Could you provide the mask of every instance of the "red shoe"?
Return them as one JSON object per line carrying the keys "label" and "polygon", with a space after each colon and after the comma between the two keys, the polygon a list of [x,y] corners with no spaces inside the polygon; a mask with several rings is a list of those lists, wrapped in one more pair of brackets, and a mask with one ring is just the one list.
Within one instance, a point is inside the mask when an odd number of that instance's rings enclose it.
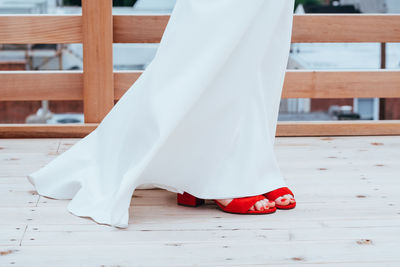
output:
{"label": "red shoe", "polygon": [[[267,193],[263,194],[267,199],[275,201],[277,198],[287,194],[291,194],[294,198],[294,195],[291,190],[287,187],[282,187]],[[292,209],[296,206],[296,202],[288,204],[289,205],[280,205],[275,202],[275,207],[278,209]]]}
{"label": "red shoe", "polygon": [[[225,212],[239,214],[267,214],[275,212],[276,208],[274,207],[263,210],[249,210],[256,202],[266,198],[262,195],[256,195],[258,196],[243,197],[239,198],[235,198],[226,206],[224,206],[214,199],[214,202]],[[184,194],[177,194],[177,204],[186,206],[190,206],[195,207],[205,203],[204,199],[201,199],[189,194],[189,193],[184,192]]]}

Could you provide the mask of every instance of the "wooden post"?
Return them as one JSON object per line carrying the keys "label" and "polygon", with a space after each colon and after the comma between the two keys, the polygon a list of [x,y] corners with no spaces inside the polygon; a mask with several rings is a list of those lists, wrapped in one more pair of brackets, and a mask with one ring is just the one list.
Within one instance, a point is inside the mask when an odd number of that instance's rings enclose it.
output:
{"label": "wooden post", "polygon": [[95,123],[99,122],[104,118],[114,105],[113,64],[113,29],[112,6],[112,0],[82,0],[82,21],[83,25],[82,29],[83,37],[83,91],[84,117],[85,123]]}

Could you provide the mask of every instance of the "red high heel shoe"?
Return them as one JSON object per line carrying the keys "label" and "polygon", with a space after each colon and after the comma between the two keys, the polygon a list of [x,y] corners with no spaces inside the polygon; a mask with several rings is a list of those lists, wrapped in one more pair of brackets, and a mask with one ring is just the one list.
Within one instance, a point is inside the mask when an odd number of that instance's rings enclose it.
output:
{"label": "red high heel shoe", "polygon": [[[222,210],[225,212],[239,214],[267,214],[272,213],[276,211],[276,207],[271,207],[267,209],[263,210],[249,210],[256,202],[266,198],[262,195],[256,195],[258,196],[243,197],[239,198],[235,198],[226,206],[224,206],[217,201],[213,200],[220,208]],[[195,207],[204,204],[205,200],[196,197],[186,192],[182,193],[184,194],[177,193],[177,204],[186,206],[190,206]]]}
{"label": "red high heel shoe", "polygon": [[[264,195],[267,199],[275,201],[277,198],[287,194],[291,194],[294,198],[294,195],[291,190],[287,187],[283,187],[272,191],[265,194]],[[278,209],[292,209],[296,206],[296,202],[288,204],[289,205],[280,205],[275,202],[275,207]]]}

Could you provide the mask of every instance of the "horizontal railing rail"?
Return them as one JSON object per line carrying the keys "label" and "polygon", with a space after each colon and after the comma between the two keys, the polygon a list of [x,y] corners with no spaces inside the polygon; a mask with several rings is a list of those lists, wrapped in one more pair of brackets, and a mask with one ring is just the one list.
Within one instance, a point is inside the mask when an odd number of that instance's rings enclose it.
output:
{"label": "horizontal railing rail", "polygon": [[[0,137],[83,137],[92,131],[121,97],[141,75],[142,71],[114,71],[112,59],[112,43],[159,43],[169,19],[169,15],[112,15],[112,0],[82,0],[82,15],[0,15],[0,44],[63,43],[83,43],[84,71],[0,71],[0,100],[8,101],[61,100],[83,100],[85,123],[56,125],[48,124],[0,124]],[[288,70],[285,79],[282,98],[400,98],[400,70],[352,70]],[[380,43],[393,42],[400,42],[400,15],[394,14],[308,14],[304,15],[294,15],[292,43],[311,43],[376,42]],[[278,122],[276,136],[318,136],[341,135],[400,135],[400,119],[390,121],[348,121]]]}
{"label": "horizontal railing rail", "polygon": [[[400,15],[396,14],[310,14],[302,15],[294,14],[292,43],[310,43],[327,42],[331,43],[356,42],[400,42]],[[0,15],[0,42],[6,44],[53,43],[83,43],[83,24],[81,15]],[[169,15],[113,15],[113,43],[159,43],[169,19]]]}
{"label": "horizontal railing rail", "polygon": [[[276,136],[282,137],[320,136],[376,136],[399,135],[400,120],[388,120],[376,122],[374,121],[358,120],[360,121],[279,121],[277,127]],[[75,123],[57,124],[53,125],[45,124],[0,124],[0,137],[5,138],[31,138],[35,137],[42,138],[81,138],[87,135],[97,127],[99,123],[89,123],[79,124]]]}
{"label": "horizontal railing rail", "polygon": [[[287,70],[282,94],[282,98],[357,98],[371,98],[375,97],[386,98],[400,98],[400,70],[378,70],[374,71],[368,70],[320,70],[316,71],[304,70]],[[61,100],[83,100],[83,71],[2,71],[0,74],[0,99],[8,101]],[[141,75],[142,71],[116,71],[113,73],[114,87],[114,99],[117,100],[124,94]]]}

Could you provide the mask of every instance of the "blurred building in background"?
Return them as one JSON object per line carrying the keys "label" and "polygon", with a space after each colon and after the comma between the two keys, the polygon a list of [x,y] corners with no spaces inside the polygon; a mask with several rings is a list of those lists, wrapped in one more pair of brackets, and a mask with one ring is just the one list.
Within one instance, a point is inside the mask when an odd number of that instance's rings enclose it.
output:
{"label": "blurred building in background", "polygon": [[[383,68],[394,69],[400,69],[400,44],[358,43],[315,43],[305,44],[292,44],[292,52],[289,61],[289,69],[340,69],[371,70]],[[400,119],[400,99],[359,98],[349,99],[311,99],[304,98],[300,99],[285,99],[281,102],[279,120],[326,120],[339,118],[334,114],[341,114],[339,119],[355,119],[359,118],[364,120],[393,119]],[[331,0],[326,2],[326,5],[299,5],[296,10],[296,14],[309,13],[400,13],[400,1],[396,0]]]}
{"label": "blurred building in background", "polygon": [[400,13],[400,1],[398,0],[340,0],[340,4],[343,5],[354,5],[356,9],[360,10],[360,12],[365,13]]}
{"label": "blurred building in background", "polygon": [[[65,70],[78,71],[83,69],[83,53],[81,44],[40,44],[18,45],[0,45],[0,71],[14,70]],[[83,101],[0,101],[0,123],[48,123],[83,122]],[[81,14],[81,6],[64,6],[62,0],[0,0],[0,14]],[[158,44],[113,44],[114,70],[143,70],[151,62],[158,48]],[[135,6],[113,7],[113,14],[143,14],[150,13],[154,14],[171,13],[176,0],[137,0]]]}

